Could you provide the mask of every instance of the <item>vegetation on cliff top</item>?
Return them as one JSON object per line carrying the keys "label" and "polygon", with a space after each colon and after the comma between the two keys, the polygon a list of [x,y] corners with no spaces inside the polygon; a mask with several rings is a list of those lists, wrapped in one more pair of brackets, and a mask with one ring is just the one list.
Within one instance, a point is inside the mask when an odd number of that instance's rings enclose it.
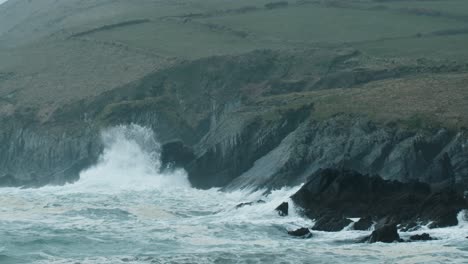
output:
{"label": "vegetation on cliff top", "polygon": [[[57,3],[51,0],[40,1],[12,0],[0,7],[0,116],[10,116],[20,113],[34,114],[40,122],[51,122],[54,115],[84,101],[88,105],[99,95],[112,97],[107,100],[99,99],[94,105],[105,103],[98,116],[104,123],[123,118],[130,112],[148,108],[167,114],[167,118],[180,125],[194,128],[206,121],[208,113],[219,105],[241,101],[245,112],[256,112],[267,104],[274,108],[293,108],[303,105],[314,105],[314,118],[322,119],[341,113],[361,114],[382,122],[396,122],[412,128],[439,126],[458,128],[467,126],[466,113],[466,66],[468,35],[468,2],[461,0],[407,1],[356,0],[288,1],[278,4],[270,0],[238,1],[216,0],[174,1],[158,1],[142,0],[137,4],[121,0],[92,2],[75,0]],[[247,59],[250,55],[239,55],[260,49],[276,50],[270,57],[252,56],[257,62]],[[246,64],[242,75],[252,76],[239,81],[229,77],[241,78],[235,64]],[[134,89],[130,97],[116,96],[122,87]],[[165,83],[164,74],[175,76],[171,85]],[[160,85],[164,90],[155,95],[150,87]],[[275,115],[271,113],[263,111],[266,119]],[[222,68],[217,73],[211,68]]]}

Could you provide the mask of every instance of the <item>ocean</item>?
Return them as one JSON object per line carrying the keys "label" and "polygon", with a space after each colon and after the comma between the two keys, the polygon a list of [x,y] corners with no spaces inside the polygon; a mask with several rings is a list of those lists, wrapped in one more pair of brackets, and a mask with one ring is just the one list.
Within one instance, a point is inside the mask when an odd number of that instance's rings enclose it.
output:
{"label": "ocean", "polygon": [[[357,243],[358,239],[370,234],[371,231],[356,231],[346,228],[339,232],[326,232],[312,231],[313,237],[308,239],[296,238],[288,235],[287,231],[302,227],[313,227],[313,221],[302,217],[296,208],[292,207],[290,215],[282,218],[273,210],[301,187],[300,186],[271,191],[247,189],[224,192],[218,189],[200,190],[191,187],[183,170],[161,173],[159,160],[160,146],[152,130],[136,125],[114,127],[102,133],[105,149],[96,165],[82,172],[79,181],[63,186],[48,186],[36,189],[0,188],[0,263],[84,263],[108,264],[125,263],[468,263],[468,223],[465,211],[460,212],[458,226],[430,230],[425,227],[415,232],[400,232],[402,239],[425,232],[438,239],[433,241],[404,243]],[[264,200],[264,202],[236,208],[239,203]]]}

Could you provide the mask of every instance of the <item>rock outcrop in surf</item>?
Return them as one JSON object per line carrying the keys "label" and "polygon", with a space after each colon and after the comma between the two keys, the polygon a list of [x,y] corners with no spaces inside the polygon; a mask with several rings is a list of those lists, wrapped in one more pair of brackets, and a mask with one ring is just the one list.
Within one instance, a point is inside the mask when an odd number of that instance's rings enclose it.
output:
{"label": "rock outcrop in surf", "polygon": [[460,211],[468,208],[468,203],[461,193],[450,186],[432,186],[428,184],[419,182],[412,182],[404,183],[396,181],[384,180],[377,176],[364,175],[351,170],[323,169],[312,175],[307,183],[296,193],[291,197],[295,204],[302,208],[304,216],[316,220],[316,225],[313,229],[325,231],[340,231],[351,222],[348,218],[367,218],[366,225],[359,224],[357,229],[368,229],[372,221],[376,222],[376,230],[388,225],[394,225],[401,229],[406,228],[416,229],[418,225],[426,225],[431,228],[454,226],[458,224],[457,216]]}

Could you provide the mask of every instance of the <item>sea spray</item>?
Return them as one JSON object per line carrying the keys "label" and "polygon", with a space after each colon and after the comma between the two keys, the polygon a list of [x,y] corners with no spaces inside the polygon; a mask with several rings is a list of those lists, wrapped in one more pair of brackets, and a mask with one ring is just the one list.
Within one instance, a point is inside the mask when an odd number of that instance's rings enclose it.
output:
{"label": "sea spray", "polygon": [[98,188],[109,190],[138,190],[156,188],[186,188],[190,187],[185,171],[180,169],[165,173],[160,172],[161,163],[160,160],[160,152],[161,148],[152,130],[138,125],[133,124],[131,125],[123,125],[111,128],[103,131],[101,136],[104,146],[104,150],[96,165],[84,171],[80,175],[80,179],[73,187],[74,189],[87,190]]}

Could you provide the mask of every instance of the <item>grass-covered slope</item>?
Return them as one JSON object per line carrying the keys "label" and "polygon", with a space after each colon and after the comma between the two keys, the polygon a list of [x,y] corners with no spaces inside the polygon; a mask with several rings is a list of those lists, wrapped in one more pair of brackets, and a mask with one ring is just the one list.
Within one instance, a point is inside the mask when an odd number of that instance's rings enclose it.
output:
{"label": "grass-covered slope", "polygon": [[58,106],[107,91],[138,79],[149,73],[181,61],[218,55],[240,54],[258,49],[307,49],[313,47],[351,47],[375,57],[448,60],[463,62],[468,56],[466,45],[468,41],[468,7],[464,0],[422,1],[373,1],[369,0],[331,1],[267,1],[263,0],[245,1],[216,0],[166,1],[142,0],[135,1],[111,0],[88,1],[82,0],[58,1],[41,1],[11,0],[0,7],[0,114],[10,114],[19,108],[28,107],[36,108],[40,119],[47,119]]}

